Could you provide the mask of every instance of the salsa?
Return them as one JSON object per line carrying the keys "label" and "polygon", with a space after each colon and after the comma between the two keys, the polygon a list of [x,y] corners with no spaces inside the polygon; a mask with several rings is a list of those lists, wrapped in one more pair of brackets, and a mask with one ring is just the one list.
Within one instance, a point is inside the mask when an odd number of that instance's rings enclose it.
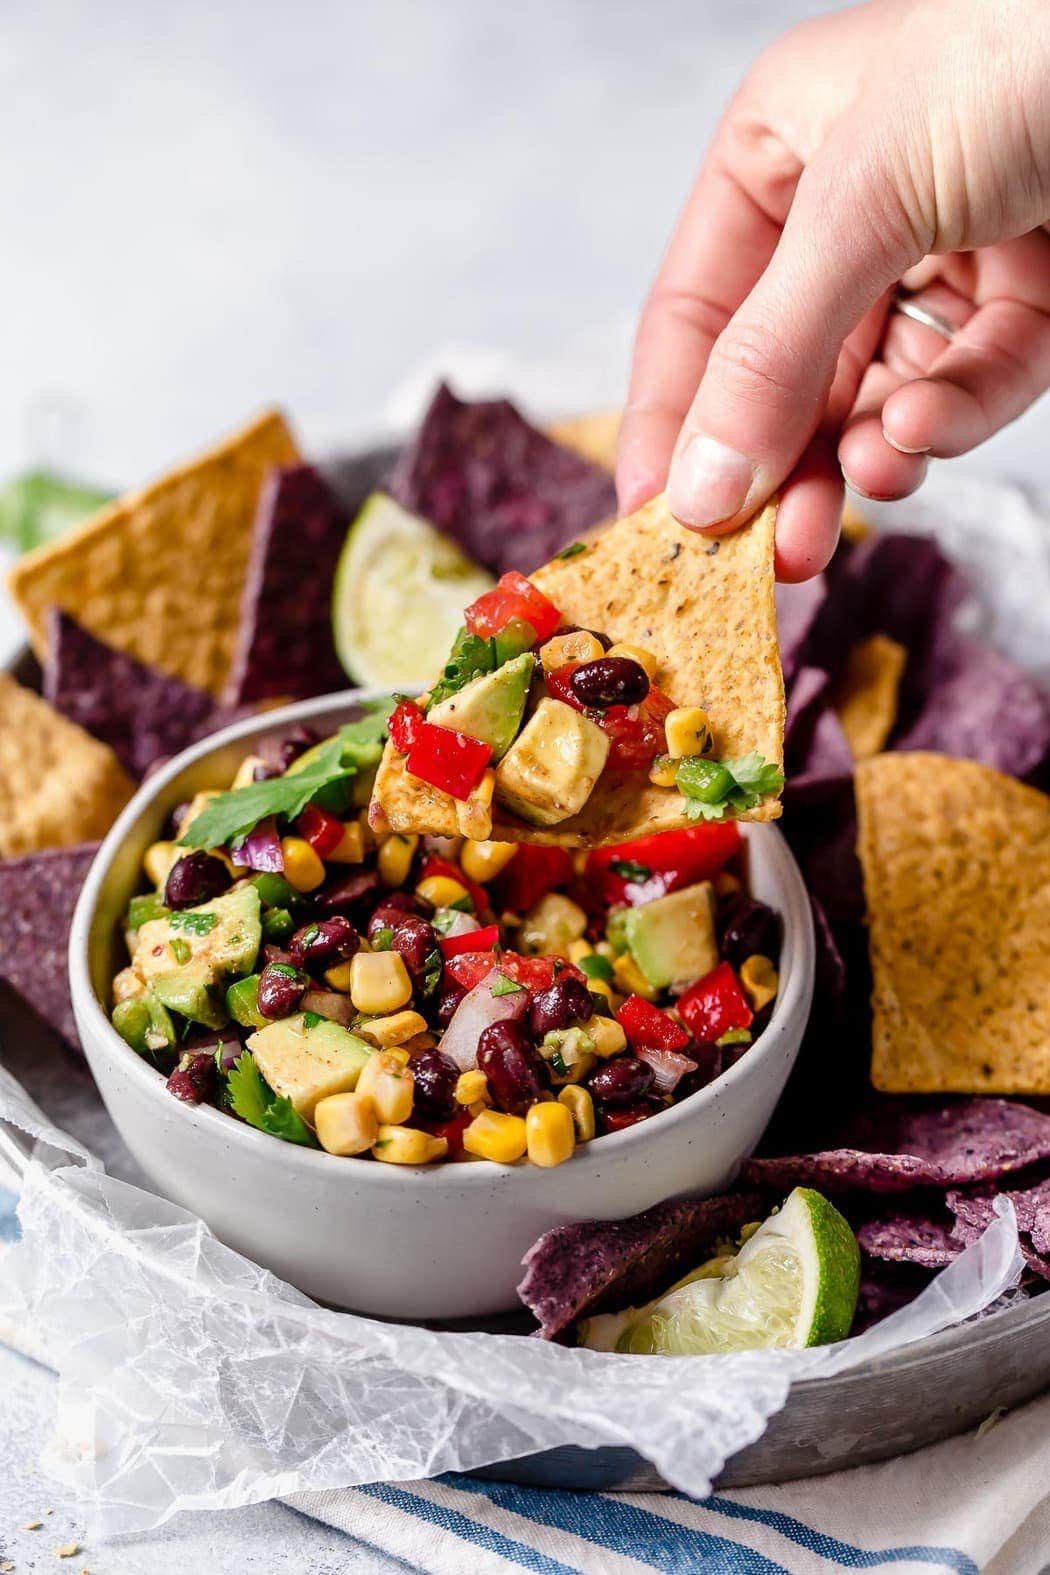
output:
{"label": "salsa", "polygon": [[[279,1139],[371,1161],[415,1165],[472,1159],[557,1166],[581,1144],[648,1119],[703,1087],[748,1050],[772,1011],[778,988],[779,918],[747,893],[736,824],[702,824],[587,854],[473,838],[438,839],[370,831],[365,807],[387,724],[385,709],[322,739],[303,729],[243,761],[229,790],[201,793],[174,811],[167,835],[144,854],[144,889],[132,898],[121,926],[130,961],[114,978],[112,1021],[129,1045],[165,1076],[172,1095],[189,1103],[207,1102]],[[404,701],[390,717],[390,733],[419,749],[421,716]]]}

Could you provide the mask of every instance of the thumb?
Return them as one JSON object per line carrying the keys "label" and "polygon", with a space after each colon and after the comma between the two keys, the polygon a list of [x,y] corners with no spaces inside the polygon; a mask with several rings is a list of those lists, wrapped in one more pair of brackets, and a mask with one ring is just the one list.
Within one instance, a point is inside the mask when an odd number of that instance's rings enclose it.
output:
{"label": "thumb", "polygon": [[767,268],[713,345],[704,375],[678,438],[668,480],[668,500],[675,517],[692,528],[734,528],[752,515],[791,472],[820,423],[845,340],[882,294],[925,251],[898,190],[885,137],[878,145],[866,138],[868,156],[834,138],[802,175],[783,232]]}

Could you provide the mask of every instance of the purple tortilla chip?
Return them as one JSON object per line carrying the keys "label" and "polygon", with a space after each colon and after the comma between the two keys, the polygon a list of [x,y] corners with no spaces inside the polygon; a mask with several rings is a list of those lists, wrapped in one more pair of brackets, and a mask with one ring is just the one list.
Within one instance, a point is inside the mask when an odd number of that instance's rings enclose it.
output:
{"label": "purple tortilla chip", "polygon": [[517,1293],[538,1321],[542,1338],[552,1339],[582,1316],[648,1302],[684,1273],[698,1265],[722,1239],[735,1238],[745,1223],[765,1217],[766,1209],[760,1198],[746,1194],[731,1194],[667,1203],[625,1220],[564,1225],[547,1230],[529,1250],[522,1262],[526,1271]]}
{"label": "purple tortilla chip", "polygon": [[827,596],[828,587],[825,575],[819,575],[810,580],[793,584],[777,583],[775,590],[776,611],[781,661],[785,682],[789,684],[795,677],[802,663],[808,638]]}
{"label": "purple tortilla chip", "polygon": [[1025,671],[999,652],[963,639],[950,629],[941,638],[926,667],[923,679],[924,693],[919,711],[892,747],[902,750],[927,750],[980,761],[1007,774],[1024,779],[1050,756],[1050,699]]}
{"label": "purple tortilla chip", "polygon": [[897,1100],[879,1102],[878,1108],[853,1122],[843,1135],[842,1147],[804,1155],[745,1160],[741,1174],[746,1183],[779,1191],[805,1184],[836,1193],[851,1191],[894,1192],[918,1186],[955,1187],[998,1178],[1050,1158],[1050,1118],[1025,1105],[1002,1099],[977,1097],[936,1105]]}
{"label": "purple tortilla chip", "polygon": [[858,1334],[910,1303],[929,1284],[930,1274],[915,1265],[865,1260],[862,1271],[857,1308],[851,1333]]}
{"label": "purple tortilla chip", "polygon": [[67,946],[73,910],[88,869],[99,846],[98,842],[47,850],[0,862],[0,980],[73,1046],[78,1043],[69,992]]}
{"label": "purple tortilla chip", "polygon": [[963,1244],[953,1236],[950,1226],[944,1222],[901,1213],[886,1219],[866,1222],[857,1232],[858,1243],[867,1257],[893,1262],[910,1263],[932,1269],[944,1267],[955,1259],[963,1249]]}
{"label": "purple tortilla chip", "polygon": [[278,697],[306,698],[347,688],[348,678],[336,654],[331,624],[331,599],[336,566],[353,516],[316,468],[305,465],[272,471],[260,494],[242,603],[239,637],[225,697],[233,704]]}
{"label": "purple tortilla chip", "polygon": [[[1022,1249],[1029,1267],[1050,1280],[1050,1178],[1026,1189],[998,1194],[1009,1199],[1015,1208]],[[953,1191],[947,1194],[947,1206],[956,1219],[951,1234],[962,1245],[967,1245],[981,1235],[995,1217],[994,1204],[996,1192],[984,1189],[968,1193]]]}
{"label": "purple tortilla chip", "polygon": [[400,456],[390,485],[393,497],[452,537],[469,557],[498,575],[511,569],[529,573],[594,526],[616,514],[616,491],[610,474],[557,444],[529,423],[508,400],[461,402],[444,383],[436,392],[417,435]]}
{"label": "purple tortilla chip", "polygon": [[810,894],[820,902],[832,923],[861,923],[866,915],[862,872],[856,849],[856,814],[852,781],[827,779],[819,794],[796,794],[787,805],[783,829],[801,869]]}
{"label": "purple tortilla chip", "polygon": [[106,645],[59,608],[51,609],[47,656],[43,686],[44,696],[58,711],[112,748],[131,775],[141,780],[158,760],[177,753],[235,719],[238,713],[217,703],[212,696]]}

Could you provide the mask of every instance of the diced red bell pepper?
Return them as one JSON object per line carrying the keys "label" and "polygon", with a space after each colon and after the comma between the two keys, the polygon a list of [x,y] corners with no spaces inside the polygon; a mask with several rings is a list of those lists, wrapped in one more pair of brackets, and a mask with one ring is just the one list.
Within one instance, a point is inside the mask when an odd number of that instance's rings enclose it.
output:
{"label": "diced red bell pepper", "polygon": [[522,916],[531,910],[540,899],[555,888],[569,882],[573,875],[573,861],[568,849],[521,844],[494,884],[494,907],[497,912],[509,911]]}
{"label": "diced red bell pepper", "polygon": [[438,943],[442,956],[447,960],[468,952],[491,950],[499,942],[500,934],[498,924],[494,924],[462,934],[439,937]]}
{"label": "diced red bell pepper", "polygon": [[751,1027],[753,1012],[739,980],[728,962],[722,962],[678,998],[677,1009],[696,1041],[703,1043],[714,1043],[731,1030]]}
{"label": "diced red bell pepper", "polygon": [[691,884],[712,878],[740,849],[741,837],[736,821],[706,823],[679,830],[655,834],[590,852],[587,859],[585,877],[588,885],[596,888],[607,906],[640,905]]}
{"label": "diced red bell pepper", "polygon": [[561,614],[552,602],[524,576],[516,571],[509,571],[502,576],[493,590],[485,593],[466,609],[463,620],[469,632],[483,638],[490,638],[498,634],[514,619],[525,620],[534,630],[538,642],[550,638],[561,624]]}
{"label": "diced red bell pepper", "polygon": [[572,660],[544,674],[545,681],[549,694],[554,698],[580,711],[587,709],[576,696],[571,685],[571,678],[576,669],[583,664]]}
{"label": "diced red bell pepper", "polygon": [[433,876],[441,876],[453,879],[466,889],[474,905],[475,917],[479,917],[490,908],[489,895],[483,886],[469,878],[457,864],[436,855],[429,855],[424,859],[421,869],[420,880]]}
{"label": "diced red bell pepper", "polygon": [[603,1133],[611,1134],[625,1129],[647,1119],[657,1112],[654,1106],[644,1101],[626,1106],[606,1106],[601,1111],[601,1124]]}
{"label": "diced red bell pepper", "polygon": [[429,1132],[433,1137],[445,1138],[448,1143],[448,1159],[454,1159],[461,1153],[463,1145],[463,1133],[473,1119],[468,1107],[460,1106],[455,1115],[445,1122],[429,1121],[414,1118],[413,1125],[419,1129]]}
{"label": "diced red bell pepper", "polygon": [[496,963],[491,952],[472,951],[463,953],[447,962],[445,973],[469,991],[478,985],[496,965],[503,974],[533,993],[547,988],[556,977],[573,977],[583,981],[585,976],[574,966],[547,956],[525,956],[509,951],[502,952]]}
{"label": "diced red bell pepper", "polygon": [[413,725],[413,740],[409,749],[406,764],[409,772],[459,800],[465,800],[481,780],[492,757],[491,745],[462,733],[423,720]]}
{"label": "diced red bell pepper", "polygon": [[314,804],[308,804],[298,817],[297,828],[300,834],[310,845],[323,861],[341,843],[345,830],[343,823],[335,816]]}
{"label": "diced red bell pepper", "polygon": [[407,753],[414,743],[417,726],[425,720],[422,710],[410,700],[403,700],[395,708],[388,721],[388,730],[391,741],[396,749],[401,753]]}
{"label": "diced red bell pepper", "polygon": [[632,994],[623,1003],[615,1015],[632,1048],[652,1047],[670,1050],[682,1050],[690,1041],[690,1034],[667,1013],[638,995]]}
{"label": "diced red bell pepper", "polygon": [[647,770],[656,756],[666,751],[665,718],[674,707],[673,702],[657,688],[651,687],[646,699],[636,707],[611,706],[594,718],[610,737],[611,744],[605,770],[618,773]]}

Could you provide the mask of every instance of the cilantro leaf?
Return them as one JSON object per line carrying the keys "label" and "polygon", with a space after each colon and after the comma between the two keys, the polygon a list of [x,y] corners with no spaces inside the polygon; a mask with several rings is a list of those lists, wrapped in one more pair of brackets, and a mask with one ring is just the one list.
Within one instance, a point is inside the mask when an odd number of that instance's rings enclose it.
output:
{"label": "cilantro leaf", "polygon": [[378,764],[391,703],[389,698],[368,703],[368,715],[356,722],[343,725],[335,735],[310,751],[301,770],[294,769],[282,776],[218,794],[192,822],[179,844],[200,849],[218,848],[247,835],[262,820],[275,814],[294,820],[323,789]]}
{"label": "cilantro leaf", "polygon": [[610,861],[609,868],[610,873],[631,882],[640,882],[648,880],[652,874],[651,869],[635,861],[627,859],[614,859]]}
{"label": "cilantro leaf", "polygon": [[424,999],[428,998],[434,993],[441,979],[443,968],[443,959],[439,948],[433,948],[426,956],[424,960],[424,973],[421,993]]}
{"label": "cilantro leaf", "polygon": [[474,678],[494,671],[499,664],[495,639],[472,635],[463,626],[457,633],[450,655],[439,680],[430,691],[427,709],[457,693]]}
{"label": "cilantro leaf", "polygon": [[687,799],[687,814],[692,820],[718,821],[730,814],[742,814],[756,807],[766,797],[780,792],[785,779],[779,767],[764,760],[755,750],[742,757],[720,761],[699,757],[686,758],[679,765],[676,777],[677,788]]}
{"label": "cilantro leaf", "polygon": [[570,559],[586,551],[587,547],[585,543],[580,541],[576,541],[571,543],[555,554],[555,560],[565,560]]}
{"label": "cilantro leaf", "polygon": [[507,976],[500,974],[490,991],[491,998],[499,998],[510,994],[522,992],[525,987]]}
{"label": "cilantro leaf", "polygon": [[317,1139],[286,1096],[277,1096],[262,1077],[251,1054],[245,1051],[238,1059],[228,1075],[226,1087],[226,1103],[231,1110],[248,1124],[283,1140],[310,1147],[318,1147]]}
{"label": "cilantro leaf", "polygon": [[216,912],[197,912],[193,910],[183,910],[171,913],[168,920],[170,929],[180,929],[199,937],[204,937],[214,929],[220,920]]}

